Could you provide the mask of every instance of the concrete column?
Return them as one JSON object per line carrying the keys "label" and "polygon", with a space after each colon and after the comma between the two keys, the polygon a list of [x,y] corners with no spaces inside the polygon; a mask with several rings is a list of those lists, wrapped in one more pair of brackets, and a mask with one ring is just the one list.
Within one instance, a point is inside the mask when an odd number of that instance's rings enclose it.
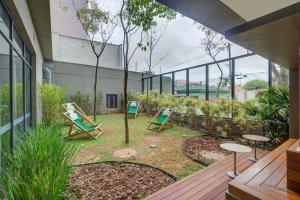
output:
{"label": "concrete column", "polygon": [[289,82],[290,104],[289,102],[290,106],[289,131],[289,137],[292,138],[299,138],[299,111],[300,113],[299,106],[300,102],[299,101],[299,70],[294,70],[290,69],[289,74],[290,72]]}

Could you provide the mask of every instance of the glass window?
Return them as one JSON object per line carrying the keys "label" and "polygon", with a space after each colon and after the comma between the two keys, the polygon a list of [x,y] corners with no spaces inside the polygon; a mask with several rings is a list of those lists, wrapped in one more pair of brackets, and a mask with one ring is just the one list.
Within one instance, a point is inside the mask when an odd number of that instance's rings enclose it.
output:
{"label": "glass window", "polygon": [[226,99],[230,99],[231,97],[231,80],[230,76],[231,72],[231,68],[229,62],[223,62],[217,64],[209,65],[209,101],[213,101],[219,98]]}
{"label": "glass window", "polygon": [[238,59],[235,62],[235,95],[236,99],[243,101],[243,100],[254,99],[258,93],[258,92],[267,88],[268,86],[268,60],[260,56],[256,55],[254,56],[246,57]]}
{"label": "glass window", "polygon": [[10,36],[11,25],[11,21],[9,16],[1,2],[0,3],[0,29],[4,34],[5,35],[8,37]]}
{"label": "glass window", "polygon": [[21,58],[21,56],[20,58],[14,50],[13,57],[13,66],[15,70],[14,81],[14,87],[15,105],[15,119],[17,119],[23,116],[24,115],[23,100],[23,94],[24,96],[23,89],[23,62]]}
{"label": "glass window", "polygon": [[160,92],[160,76],[154,76],[156,77],[152,77],[152,90],[155,91]]}
{"label": "glass window", "polygon": [[30,126],[31,120],[31,70],[27,65],[25,68],[25,103],[26,101],[25,108],[25,124],[26,128]]}
{"label": "glass window", "polygon": [[163,75],[162,78],[162,91],[163,93],[167,93],[172,94],[172,74],[165,74],[167,75]]}
{"label": "glass window", "polygon": [[175,79],[174,82],[174,95],[177,96],[186,96],[186,70],[184,70],[182,71],[177,72],[173,75],[175,76],[174,79]]}
{"label": "glass window", "polygon": [[9,45],[4,38],[0,35],[0,42],[1,46],[0,55],[0,134],[1,134],[7,131],[10,127],[9,120],[10,122],[10,81],[9,76],[10,72],[9,57]]}
{"label": "glass window", "polygon": [[23,42],[16,28],[15,27],[14,25],[13,32],[13,43],[16,50],[22,55],[23,55]]}
{"label": "glass window", "polygon": [[198,68],[190,69],[189,72],[189,96],[195,97],[201,99],[206,99],[206,68],[204,67],[200,67]]}
{"label": "glass window", "polygon": [[272,85],[277,86],[288,86],[289,84],[289,70],[286,68],[282,66],[278,65],[274,63],[271,63],[272,67]]}
{"label": "glass window", "polygon": [[144,92],[150,91],[150,78],[145,78],[144,80],[143,78],[144,84],[144,89],[143,87]]}

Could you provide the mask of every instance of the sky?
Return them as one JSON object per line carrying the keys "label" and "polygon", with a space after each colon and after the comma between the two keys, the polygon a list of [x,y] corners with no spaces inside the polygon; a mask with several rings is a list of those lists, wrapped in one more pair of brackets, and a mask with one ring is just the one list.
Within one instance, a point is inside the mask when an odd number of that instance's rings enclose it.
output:
{"label": "sky", "polygon": [[[155,63],[163,57],[166,57],[154,67],[153,70],[155,74],[164,73],[192,66],[208,63],[213,61],[200,46],[200,41],[204,34],[198,28],[200,25],[193,20],[178,13],[176,18],[168,22],[164,20],[157,20],[158,27],[165,27],[165,30],[153,54],[154,54],[153,59]],[[265,79],[265,71],[268,61],[258,56],[253,57],[237,61],[236,73],[251,73],[243,81],[247,81],[247,79],[253,79],[256,75]],[[130,70],[135,71],[147,71],[147,66],[145,60],[147,53],[138,49],[130,64]],[[104,10],[108,10],[112,13],[116,13],[120,9],[119,0],[102,0],[100,5]],[[123,38],[121,26],[115,30],[113,37],[110,42],[114,44],[121,44]],[[235,44],[231,45],[232,56],[238,56],[247,53],[247,50]],[[210,72],[212,80],[219,75],[218,71],[216,67],[212,67]],[[228,58],[228,52],[225,51],[217,58],[220,59]],[[177,77],[184,78],[184,73],[179,73]],[[138,38],[133,39],[133,43],[137,43]],[[250,68],[252,72],[248,72]],[[136,36],[139,36],[138,32]]]}

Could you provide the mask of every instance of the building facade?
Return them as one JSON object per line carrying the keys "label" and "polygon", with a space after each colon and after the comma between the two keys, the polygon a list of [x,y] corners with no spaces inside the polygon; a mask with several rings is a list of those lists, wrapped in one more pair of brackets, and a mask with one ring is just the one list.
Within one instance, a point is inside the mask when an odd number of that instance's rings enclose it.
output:
{"label": "building facade", "polygon": [[51,39],[51,35],[49,34],[50,26],[45,26],[45,24],[50,24],[50,10],[49,1],[43,0],[39,1],[29,0],[1,0],[0,3],[0,89],[0,137],[2,145],[9,144],[12,150],[15,138],[33,123],[40,121],[41,117],[41,111],[37,87],[42,80],[42,65],[45,60],[52,59]]}

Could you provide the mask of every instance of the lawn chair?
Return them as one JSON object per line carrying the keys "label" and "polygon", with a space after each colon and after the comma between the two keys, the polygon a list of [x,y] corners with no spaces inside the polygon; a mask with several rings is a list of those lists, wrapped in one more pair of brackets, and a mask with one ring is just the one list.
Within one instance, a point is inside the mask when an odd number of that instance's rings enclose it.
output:
{"label": "lawn chair", "polygon": [[136,118],[138,113],[139,106],[139,102],[137,101],[128,101],[128,117]]}
{"label": "lawn chair", "polygon": [[173,112],[173,110],[168,108],[167,108],[159,111],[152,120],[153,121],[149,121],[148,120],[149,124],[147,128],[149,130],[160,131],[166,126],[173,126],[171,122],[169,122],[169,119]]}
{"label": "lawn chair", "polygon": [[[104,131],[100,128],[101,124],[98,124],[98,125],[93,122],[88,118],[76,110],[74,111],[70,111],[62,113],[63,116],[65,120],[69,122],[69,127],[68,137],[72,137],[76,136],[80,134],[85,134],[89,136],[94,139],[97,139],[103,132]],[[98,132],[97,134],[93,134],[93,132]]]}

